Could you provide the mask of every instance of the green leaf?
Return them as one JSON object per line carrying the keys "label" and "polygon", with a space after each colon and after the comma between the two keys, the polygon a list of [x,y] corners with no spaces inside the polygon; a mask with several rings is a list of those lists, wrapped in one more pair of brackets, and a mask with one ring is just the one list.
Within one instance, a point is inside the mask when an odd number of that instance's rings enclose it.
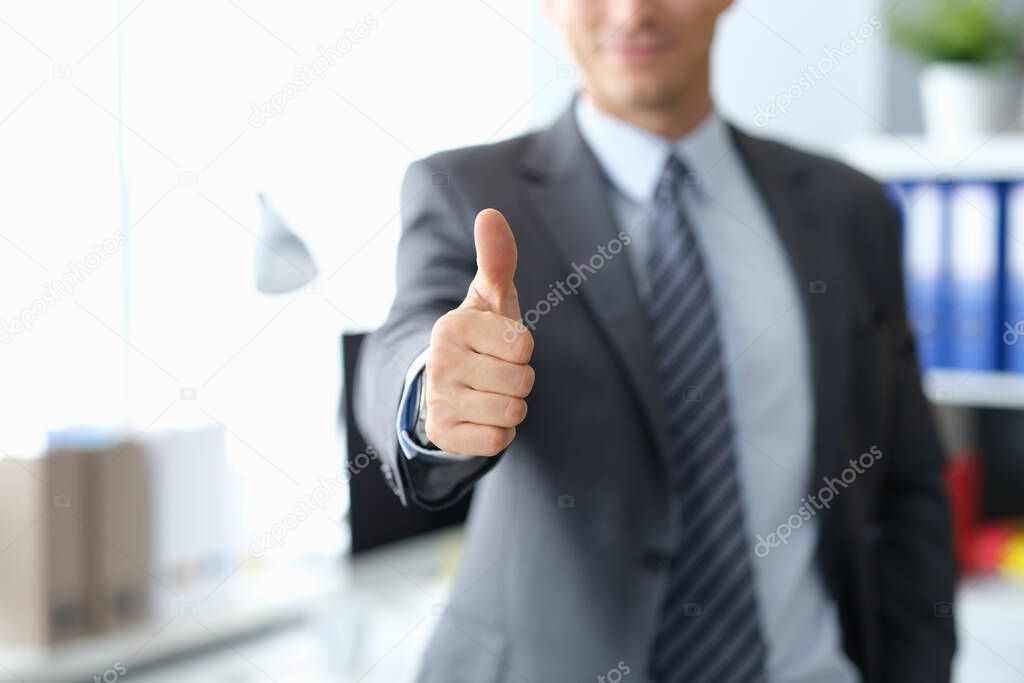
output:
{"label": "green leaf", "polygon": [[1019,61],[1024,43],[1024,28],[1020,20],[1009,16],[993,4],[997,0],[933,0],[931,7],[926,11],[914,13],[902,13],[889,23],[889,33],[895,42],[928,62],[947,61],[980,64],[995,64]]}

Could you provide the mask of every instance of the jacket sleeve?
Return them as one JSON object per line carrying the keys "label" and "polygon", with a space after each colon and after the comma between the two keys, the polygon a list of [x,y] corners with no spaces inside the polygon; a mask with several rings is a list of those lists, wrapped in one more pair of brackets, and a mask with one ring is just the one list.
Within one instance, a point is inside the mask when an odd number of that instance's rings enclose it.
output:
{"label": "jacket sleeve", "polygon": [[949,610],[954,600],[956,569],[952,542],[950,512],[944,476],[946,457],[937,432],[930,404],[924,395],[913,335],[906,311],[900,242],[901,230],[899,214],[889,201],[879,192],[886,233],[880,241],[884,278],[889,281],[889,295],[883,306],[889,310],[889,322],[894,326],[893,401],[889,442],[891,451],[882,486],[879,514],[879,545],[877,553],[883,680],[903,683],[949,681],[955,645],[954,622]]}
{"label": "jacket sleeve", "polygon": [[407,458],[400,447],[396,425],[407,374],[418,355],[428,347],[432,328],[437,319],[460,304],[476,271],[473,225],[477,211],[457,192],[449,174],[434,170],[430,158],[413,162],[406,170],[401,186],[402,230],[397,252],[396,295],[384,325],[365,339],[356,370],[354,409],[357,424],[368,443],[378,449],[385,478],[404,506],[409,500],[421,507],[437,510],[455,503],[496,463],[501,455],[440,463],[435,459]]}

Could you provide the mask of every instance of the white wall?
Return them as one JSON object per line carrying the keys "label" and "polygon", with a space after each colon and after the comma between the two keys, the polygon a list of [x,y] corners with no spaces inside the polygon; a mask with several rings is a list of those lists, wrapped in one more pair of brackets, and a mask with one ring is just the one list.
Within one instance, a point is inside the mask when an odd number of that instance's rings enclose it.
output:
{"label": "white wall", "polygon": [[[883,28],[886,16],[877,9],[875,0],[850,0],[840,3],[811,0],[746,0],[735,4],[722,19],[713,55],[713,84],[715,95],[725,114],[742,127],[814,147],[829,147],[836,138],[878,129],[885,115],[881,76],[888,41]],[[771,110],[770,104],[782,105],[779,114]]]}

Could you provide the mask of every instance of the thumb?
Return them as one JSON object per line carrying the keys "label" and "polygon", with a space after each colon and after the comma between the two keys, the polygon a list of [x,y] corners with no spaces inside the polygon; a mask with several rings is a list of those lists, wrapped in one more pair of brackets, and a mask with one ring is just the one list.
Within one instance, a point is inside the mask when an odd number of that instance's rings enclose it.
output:
{"label": "thumb", "polygon": [[477,214],[474,226],[474,236],[477,259],[477,272],[463,305],[497,313],[508,318],[519,320],[520,316],[518,297],[513,281],[517,263],[517,247],[512,231],[503,215],[495,209],[485,209]]}

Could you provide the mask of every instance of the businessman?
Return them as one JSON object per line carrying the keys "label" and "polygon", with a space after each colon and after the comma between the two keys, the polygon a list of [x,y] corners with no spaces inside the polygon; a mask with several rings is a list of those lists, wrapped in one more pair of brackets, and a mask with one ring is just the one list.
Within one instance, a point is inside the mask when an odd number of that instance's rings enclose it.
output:
{"label": "businessman", "polygon": [[498,143],[443,152],[410,164],[402,185],[403,229],[397,256],[397,293],[387,321],[366,343],[357,380],[356,415],[367,438],[380,449],[386,478],[403,504],[442,509],[475,488],[460,572],[421,666],[422,683],[610,681],[823,683],[947,681],[955,644],[950,608],[955,578],[942,469],[944,457],[921,385],[901,282],[899,217],[876,183],[842,164],[748,135],[719,116],[709,91],[709,56],[715,25],[729,0],[546,0],[547,12],[560,27],[578,66],[580,88],[553,126]]}

